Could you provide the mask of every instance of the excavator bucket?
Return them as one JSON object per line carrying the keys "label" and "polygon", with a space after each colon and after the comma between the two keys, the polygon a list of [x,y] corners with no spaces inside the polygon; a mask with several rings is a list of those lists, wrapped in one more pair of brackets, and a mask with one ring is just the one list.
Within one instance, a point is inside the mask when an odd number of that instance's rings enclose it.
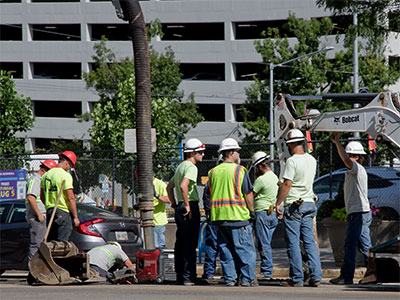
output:
{"label": "excavator bucket", "polygon": [[378,283],[393,282],[400,282],[400,269],[398,261],[392,257],[376,257],[376,254],[386,255],[392,256],[392,254],[400,254],[400,236],[384,243],[374,247],[369,250],[369,253],[367,269],[364,278],[360,282],[360,284]]}
{"label": "excavator bucket", "polygon": [[39,249],[29,263],[29,269],[32,276],[35,280],[41,283],[51,285],[59,285],[82,282],[92,278],[98,277],[98,273],[90,269],[89,258],[87,254],[80,253],[77,247],[72,242],[66,241],[52,241],[50,242],[42,242]]}

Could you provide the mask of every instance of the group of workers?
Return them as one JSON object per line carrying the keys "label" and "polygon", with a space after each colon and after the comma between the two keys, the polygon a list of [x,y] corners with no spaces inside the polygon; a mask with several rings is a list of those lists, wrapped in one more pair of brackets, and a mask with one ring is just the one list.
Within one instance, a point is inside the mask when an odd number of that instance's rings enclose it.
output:
{"label": "group of workers", "polygon": [[[256,178],[253,184],[245,167],[240,165],[240,147],[235,139],[229,138],[223,140],[218,151],[220,155],[216,166],[208,172],[208,181],[204,189],[203,202],[208,223],[205,239],[205,258],[203,279],[212,279],[215,273],[216,257],[220,254],[220,261],[226,286],[237,286],[252,287],[258,285],[255,269],[256,265],[256,248],[254,244],[252,232],[254,228],[259,253],[261,258],[260,275],[267,279],[272,278],[273,270],[271,240],[279,219],[283,219],[288,256],[290,264],[290,279],[281,281],[281,286],[301,287],[306,284],[311,287],[319,287],[322,276],[321,265],[316,237],[315,219],[317,210],[313,186],[317,166],[315,158],[304,151],[305,137],[299,129],[291,129],[287,135],[286,142],[290,155],[286,162],[281,183],[271,169],[269,155],[260,151],[255,153],[252,158],[252,167]],[[167,186],[168,197],[175,212],[175,219],[177,227],[175,249],[175,268],[178,283],[189,286],[196,284],[196,250],[200,224],[199,195],[196,187],[197,177],[197,164],[203,160],[205,146],[199,139],[193,138],[188,140],[184,147],[185,159],[179,166]],[[344,189],[346,210],[348,214],[344,253],[345,257],[340,276],[331,280],[330,284],[352,284],[355,270],[355,260],[357,248],[367,261],[368,250],[371,246],[369,231],[371,216],[367,194],[367,174],[362,165],[365,153],[361,143],[352,141],[344,149],[339,140],[339,134],[335,132],[332,140],[348,171],[345,177]],[[306,259],[310,274],[305,279],[303,268],[303,255]],[[302,255],[301,247],[306,254]]]}
{"label": "group of workers", "polygon": [[[65,241],[69,240],[74,226],[77,227],[80,223],[77,210],[75,195],[73,191],[73,179],[71,175],[68,171],[76,165],[76,156],[74,152],[70,151],[65,151],[58,154],[59,158],[58,163],[51,159],[40,162],[39,170],[31,176],[27,183],[26,216],[29,225],[30,233],[30,239],[28,257],[29,261],[35,255],[44,239],[46,230],[54,210],[54,218],[49,231],[48,240]],[[90,266],[99,273],[100,277],[106,277],[108,271],[118,259],[134,272],[134,266],[118,242],[110,241],[106,245],[94,248],[89,251]],[[57,204],[57,197],[59,200]]]}
{"label": "group of workers", "polygon": [[[214,278],[216,257],[219,255],[226,286],[236,286],[252,287],[258,285],[256,277],[256,248],[253,241],[253,227],[257,241],[257,249],[261,257],[260,274],[266,279],[272,278],[273,270],[271,240],[279,219],[283,218],[290,269],[290,279],[281,281],[282,286],[300,287],[305,284],[318,288],[322,275],[319,252],[315,235],[315,218],[317,210],[313,190],[313,183],[316,171],[316,159],[304,151],[304,135],[299,129],[291,129],[287,135],[286,142],[291,156],[286,160],[282,183],[271,169],[269,155],[260,151],[253,155],[251,169],[254,169],[255,181],[251,182],[247,169],[240,164],[240,147],[235,139],[227,138],[220,143],[218,164],[209,171],[207,183],[204,190],[203,201],[208,223],[206,231],[206,252],[203,279]],[[166,203],[175,210],[176,233],[175,252],[175,270],[178,283],[189,286],[197,284],[196,255],[200,225],[199,195],[197,188],[198,171],[196,164],[202,162],[206,146],[198,139],[192,138],[187,141],[184,147],[185,160],[178,166],[168,185],[153,177],[154,197],[154,236],[156,248],[165,248]],[[27,219],[30,225],[31,239],[29,253],[30,260],[43,240],[47,221],[55,208],[56,198],[61,194],[49,238],[56,240],[68,240],[72,231],[72,226],[79,226],[77,211],[71,176],[67,171],[75,166],[76,156],[71,150],[59,154],[59,163],[49,160],[41,162],[40,169],[28,182],[27,201]],[[344,192],[347,215],[347,225],[344,250],[345,256],[340,277],[331,280],[331,284],[353,284],[354,269],[357,247],[367,260],[368,248],[372,247],[369,235],[371,216],[367,194],[367,174],[362,166],[364,151],[360,142],[350,142],[344,149],[339,140],[339,136],[336,132],[332,139],[348,171],[345,177]],[[109,257],[120,257],[128,268],[134,270],[132,263],[116,241],[93,249],[89,253],[91,266],[97,270],[104,277],[110,267]],[[310,273],[309,278],[305,282],[301,247],[302,242]],[[63,182],[63,191],[59,192]]]}

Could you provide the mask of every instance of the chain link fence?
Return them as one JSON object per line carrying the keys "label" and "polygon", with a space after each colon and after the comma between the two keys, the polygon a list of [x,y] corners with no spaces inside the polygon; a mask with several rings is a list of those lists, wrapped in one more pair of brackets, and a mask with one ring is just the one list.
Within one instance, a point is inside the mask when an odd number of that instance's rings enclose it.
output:
{"label": "chain link fence", "polygon": [[[130,209],[136,201],[135,197],[136,191],[135,173],[136,159],[122,159],[125,155],[123,151],[115,150],[108,151],[95,151],[77,152],[77,162],[75,168],[71,173],[74,179],[74,191],[77,196],[78,201],[95,203],[99,206],[114,209],[120,209],[123,200],[127,202]],[[311,154],[317,159],[317,170],[314,191],[322,200],[334,198],[344,179],[344,165],[339,157],[333,144],[329,141],[311,140],[313,148]],[[397,160],[379,161],[366,154],[364,164],[367,168],[369,175],[369,196],[377,198],[385,205],[389,205],[400,213],[400,166]],[[159,148],[153,156],[153,169],[155,176],[166,182],[172,177],[175,169],[183,159],[182,149],[176,148]],[[0,169],[27,169],[28,175],[39,169],[40,161],[48,159],[58,160],[58,155],[55,153],[47,154],[26,154],[4,155],[0,156]],[[207,148],[202,162],[197,164],[198,170],[198,186],[199,194],[202,195],[208,172],[211,168],[215,166],[218,158],[218,145],[206,145]],[[249,169],[251,165],[251,156],[258,151],[269,153],[270,143],[261,144],[242,144],[240,152],[241,164]],[[274,171],[279,177],[280,169],[279,162],[277,158],[274,164]],[[361,140],[362,144],[366,147],[368,140]],[[254,175],[251,170],[250,177],[254,180]],[[393,201],[398,203],[387,203]],[[279,157],[275,152],[275,157]]]}

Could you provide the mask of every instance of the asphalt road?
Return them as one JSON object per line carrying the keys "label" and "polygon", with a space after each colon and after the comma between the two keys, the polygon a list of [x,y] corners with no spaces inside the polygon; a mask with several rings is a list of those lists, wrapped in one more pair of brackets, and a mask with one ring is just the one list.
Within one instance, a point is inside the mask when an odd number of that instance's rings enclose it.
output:
{"label": "asphalt road", "polygon": [[299,300],[322,299],[326,300],[335,299],[360,299],[367,300],[400,299],[400,286],[396,284],[372,285],[362,286],[358,285],[348,286],[333,286],[324,281],[319,288],[312,288],[308,287],[298,288],[280,287],[278,281],[270,282],[264,282],[260,281],[260,286],[251,288],[237,287],[226,287],[222,284],[206,286],[193,286],[191,287],[172,285],[137,284],[133,285],[112,285],[88,284],[61,286],[31,286],[27,285],[24,277],[9,277],[1,276],[0,281],[0,298],[6,300],[22,300],[27,299],[32,300],[36,299],[45,300],[69,300],[73,299],[80,300],[122,300],[126,299],[155,300],[162,300],[166,299],[181,300],[199,299],[204,300],[212,299],[219,300],[230,300],[234,299],[249,300],[255,299],[260,300],[271,299],[288,300],[292,299]]}

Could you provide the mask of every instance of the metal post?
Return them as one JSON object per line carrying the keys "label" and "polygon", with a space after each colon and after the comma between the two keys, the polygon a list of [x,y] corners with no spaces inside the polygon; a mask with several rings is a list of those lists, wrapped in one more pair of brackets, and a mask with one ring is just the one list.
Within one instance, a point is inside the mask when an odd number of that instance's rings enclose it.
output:
{"label": "metal post", "polygon": [[[359,89],[358,68],[358,35],[357,31],[358,19],[357,13],[353,13],[353,25],[354,25],[356,29],[355,36],[353,42],[353,93],[358,93]],[[360,137],[360,133],[358,132],[354,132],[353,137],[359,139]],[[356,103],[352,105],[356,109],[360,107],[360,104]]]}
{"label": "metal post", "polygon": [[115,149],[113,149],[112,152],[112,196],[111,203],[114,203],[115,189]]}
{"label": "metal post", "polygon": [[274,64],[270,62],[270,102],[269,106],[270,122],[270,133],[269,137],[270,143],[270,152],[271,168],[273,172],[275,167],[274,162],[274,118],[273,111],[274,107],[273,102],[274,96],[273,79],[274,81],[273,76]]}

